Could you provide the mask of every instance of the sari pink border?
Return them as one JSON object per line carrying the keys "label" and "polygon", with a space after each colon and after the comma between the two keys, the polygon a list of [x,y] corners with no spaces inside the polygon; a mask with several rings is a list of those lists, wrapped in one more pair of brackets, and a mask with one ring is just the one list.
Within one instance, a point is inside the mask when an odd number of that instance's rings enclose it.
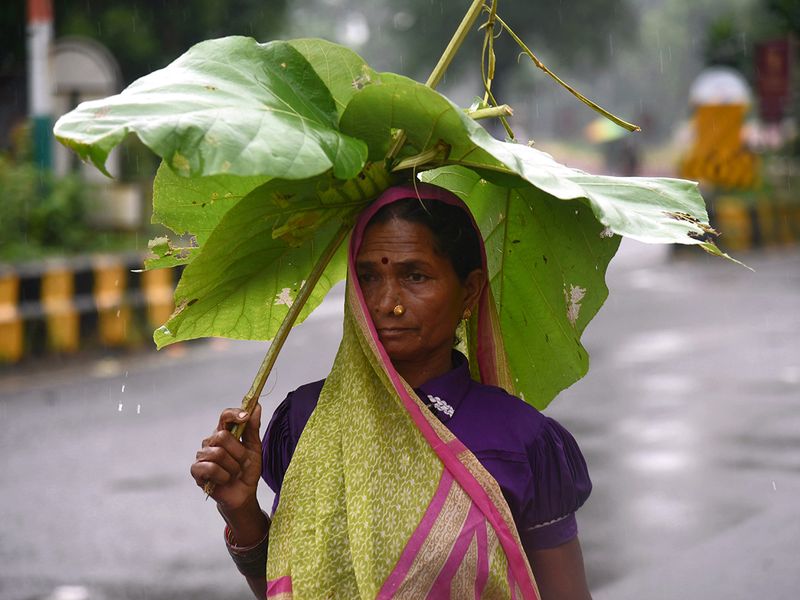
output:
{"label": "sari pink border", "polygon": [[481,596],[488,580],[489,570],[488,541],[488,534],[485,525],[479,527],[476,533],[478,557],[477,563],[478,565],[475,586],[475,599],[478,600]]}
{"label": "sari pink border", "polygon": [[[446,562],[430,590],[426,600],[436,600],[440,598],[451,597],[451,588],[452,582],[472,540],[476,537],[476,533],[481,524],[486,522],[477,504],[473,503],[470,508],[466,520]],[[484,574],[477,572],[476,580],[480,579]],[[488,576],[488,566],[486,575]]]}
{"label": "sari pink border", "polygon": [[402,583],[411,567],[418,553],[439,515],[453,484],[454,480],[450,472],[445,469],[442,474],[438,488],[422,520],[410,538],[396,566],[385,582],[375,600],[386,600],[390,599]]}
{"label": "sari pink border", "polygon": [[[522,555],[519,547],[504,520],[484,489],[453,451],[436,433],[422,413],[419,406],[408,394],[399,375],[394,368],[379,339],[356,277],[355,259],[361,244],[366,225],[376,212],[388,204],[406,198],[416,198],[436,200],[459,207],[466,211],[476,229],[478,228],[468,208],[457,196],[442,188],[430,184],[418,183],[416,185],[396,186],[388,189],[372,204],[362,212],[351,236],[348,258],[348,268],[359,305],[384,367],[413,421],[448,470],[481,510],[495,530],[508,559],[509,571],[520,586],[524,598],[539,599],[534,586],[528,575],[527,559]],[[479,309],[484,310],[485,295],[490,292],[488,284],[482,291]],[[485,248],[481,245],[483,267],[486,268]],[[478,363],[486,357],[479,347],[478,352]],[[486,336],[481,335],[479,341],[483,342]]]}
{"label": "sari pink border", "polygon": [[266,596],[269,597],[281,594],[292,594],[292,583],[291,576],[284,576],[268,582]]}

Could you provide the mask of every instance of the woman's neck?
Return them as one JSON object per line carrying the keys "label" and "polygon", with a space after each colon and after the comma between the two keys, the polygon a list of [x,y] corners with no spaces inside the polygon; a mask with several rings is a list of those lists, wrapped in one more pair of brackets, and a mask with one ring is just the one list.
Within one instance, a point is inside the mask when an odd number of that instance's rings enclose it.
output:
{"label": "woman's neck", "polygon": [[402,378],[413,388],[417,388],[428,381],[446,373],[453,368],[452,357],[452,350],[447,349],[448,351],[439,353],[433,357],[429,357],[423,361],[393,361],[393,365]]}

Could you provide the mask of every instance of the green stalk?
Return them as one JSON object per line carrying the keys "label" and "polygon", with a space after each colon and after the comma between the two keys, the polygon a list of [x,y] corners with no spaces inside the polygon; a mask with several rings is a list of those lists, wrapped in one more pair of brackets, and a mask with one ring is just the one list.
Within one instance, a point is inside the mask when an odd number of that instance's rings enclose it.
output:
{"label": "green stalk", "polygon": [[466,115],[474,120],[479,120],[489,118],[500,118],[513,115],[513,109],[507,104],[478,109],[470,111],[466,111]]}
{"label": "green stalk", "polygon": [[[481,12],[484,5],[484,0],[473,0],[473,1],[436,65],[427,80],[425,85],[433,89],[437,87],[445,73]],[[386,156],[386,162],[392,161],[397,155],[406,141],[406,134],[402,130],[397,132],[396,136]]]}
{"label": "green stalk", "polygon": [[541,62],[505,22],[497,15],[496,20],[511,36],[514,40],[537,67],[545,72],[582,102],[594,110],[626,130],[634,132],[642,129],[638,126],[628,122],[612,114],[584,96],[561,79]]}
{"label": "green stalk", "polygon": [[408,157],[400,161],[393,167],[392,172],[395,172],[406,169],[411,168],[415,169],[421,166],[430,164],[435,161],[441,161],[446,159],[450,149],[449,145],[444,144],[440,142],[428,150],[413,156]]}
{"label": "green stalk", "polygon": [[[241,406],[241,410],[250,413],[254,408],[282,348],[293,326],[328,264],[342,243],[347,237],[352,227],[351,223],[346,222],[341,226],[320,257],[285,316],[261,364],[250,389],[244,397]],[[246,426],[246,422],[234,425],[230,431],[235,438],[240,439]],[[214,491],[214,485],[208,482],[204,488],[207,498]]]}
{"label": "green stalk", "polygon": [[465,15],[437,64],[434,68],[425,85],[435,89],[452,61],[481,12],[484,4],[484,0],[473,0],[472,4]]}
{"label": "green stalk", "polygon": [[487,21],[484,25],[485,29],[484,42],[482,52],[481,67],[482,77],[485,89],[484,103],[488,103],[491,90],[491,86],[494,78],[496,57],[494,51],[494,26],[497,14],[497,0],[493,0],[489,12],[489,17]]}

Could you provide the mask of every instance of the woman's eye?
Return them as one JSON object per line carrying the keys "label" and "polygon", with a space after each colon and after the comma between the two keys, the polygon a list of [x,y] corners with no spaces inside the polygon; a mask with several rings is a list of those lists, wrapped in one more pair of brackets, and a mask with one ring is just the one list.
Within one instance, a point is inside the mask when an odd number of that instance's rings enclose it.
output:
{"label": "woman's eye", "polygon": [[411,273],[408,275],[408,279],[413,282],[421,282],[426,280],[427,278],[424,274],[420,273]]}
{"label": "woman's eye", "polygon": [[357,275],[360,282],[364,283],[368,283],[374,281],[376,278],[374,274],[370,273],[362,273]]}

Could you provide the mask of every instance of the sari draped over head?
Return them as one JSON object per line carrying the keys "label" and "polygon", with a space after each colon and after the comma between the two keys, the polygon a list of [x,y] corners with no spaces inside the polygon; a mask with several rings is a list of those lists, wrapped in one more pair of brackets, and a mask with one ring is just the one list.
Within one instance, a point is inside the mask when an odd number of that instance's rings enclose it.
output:
{"label": "sari draped over head", "polygon": [[[411,387],[398,375],[378,338],[356,276],[355,261],[368,222],[381,207],[398,200],[415,197],[456,205],[469,212],[466,206],[452,193],[428,184],[391,187],[361,214],[350,239],[342,342],[316,407],[303,431],[282,484],[280,500],[271,525],[267,571],[268,599],[367,598],[493,598],[538,599],[538,592],[509,509],[497,483],[472,454],[421,402]],[[491,292],[485,284],[470,325],[476,342],[469,360],[482,382],[512,389]],[[482,244],[484,270],[487,262]]]}

